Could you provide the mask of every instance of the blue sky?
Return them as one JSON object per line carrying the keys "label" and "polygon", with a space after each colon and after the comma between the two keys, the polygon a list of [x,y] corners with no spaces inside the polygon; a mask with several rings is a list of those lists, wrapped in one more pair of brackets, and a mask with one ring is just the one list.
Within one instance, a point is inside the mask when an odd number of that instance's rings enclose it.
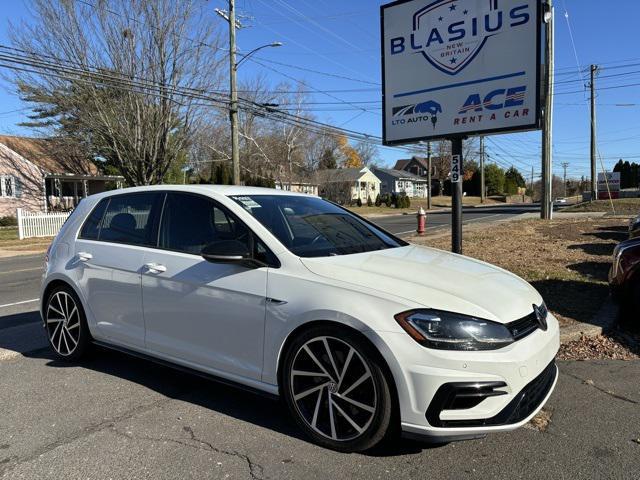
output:
{"label": "blue sky", "polygon": [[[364,0],[236,0],[239,12],[249,17],[243,20],[247,26],[238,32],[238,46],[245,51],[272,41],[281,41],[285,44],[282,48],[264,50],[255,57],[258,62],[244,62],[239,73],[241,80],[261,75],[274,87],[282,81],[301,80],[313,93],[311,101],[319,103],[312,107],[318,120],[372,135],[381,135],[379,35],[379,2]],[[554,128],[554,173],[562,174],[561,162],[569,162],[568,174],[573,177],[589,176],[589,98],[584,83],[588,78],[588,65],[592,63],[601,65],[598,97],[599,151],[607,170],[620,158],[640,162],[640,123],[637,119],[640,109],[640,53],[635,52],[637,44],[637,21],[640,16],[640,3],[636,0],[616,0],[609,2],[590,0],[556,0],[556,85]],[[492,136],[486,141],[489,157],[503,166],[513,165],[529,176],[532,166],[537,175],[540,171],[540,132]],[[0,133],[30,135],[30,131],[16,125],[25,117],[24,105],[4,83],[0,91]],[[0,17],[0,43],[7,45],[8,22],[27,17],[26,0],[4,1]],[[400,148],[380,148],[383,163],[391,164],[408,155]],[[224,0],[202,0],[202,12],[216,22],[215,8],[227,8]]]}

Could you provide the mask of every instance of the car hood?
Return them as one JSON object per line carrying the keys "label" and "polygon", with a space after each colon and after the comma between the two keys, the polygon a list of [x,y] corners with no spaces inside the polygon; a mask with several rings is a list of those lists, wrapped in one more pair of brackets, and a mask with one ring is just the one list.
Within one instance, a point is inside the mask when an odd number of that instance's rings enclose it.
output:
{"label": "car hood", "polygon": [[301,258],[302,263],[316,275],[362,287],[401,298],[419,306],[471,315],[502,323],[507,323],[522,318],[533,311],[533,304],[540,305],[542,299],[536,290],[524,280],[509,272],[481,261],[431,248],[414,245],[366,253],[320,258]]}

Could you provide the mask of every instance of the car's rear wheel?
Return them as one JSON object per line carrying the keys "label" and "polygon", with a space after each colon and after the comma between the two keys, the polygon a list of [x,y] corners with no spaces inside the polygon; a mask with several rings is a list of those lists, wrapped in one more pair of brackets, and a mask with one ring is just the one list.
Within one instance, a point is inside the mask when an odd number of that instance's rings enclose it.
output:
{"label": "car's rear wheel", "polygon": [[50,345],[58,357],[70,361],[75,361],[82,357],[90,344],[90,337],[83,308],[78,297],[70,287],[60,286],[52,290],[49,295],[44,310],[46,329]]}
{"label": "car's rear wheel", "polygon": [[371,448],[383,439],[390,427],[393,405],[390,387],[378,356],[369,345],[355,334],[343,328],[330,326],[318,326],[302,332],[291,344],[287,352],[281,377],[282,389],[288,407],[300,427],[318,444],[344,452],[362,451]]}

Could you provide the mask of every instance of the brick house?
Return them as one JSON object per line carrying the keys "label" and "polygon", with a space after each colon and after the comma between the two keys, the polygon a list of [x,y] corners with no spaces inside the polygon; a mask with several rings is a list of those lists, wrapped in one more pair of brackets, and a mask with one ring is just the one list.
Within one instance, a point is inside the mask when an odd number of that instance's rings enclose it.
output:
{"label": "brick house", "polygon": [[66,152],[52,140],[23,137],[0,135],[0,216],[15,216],[17,207],[34,212],[45,212],[54,210],[65,211],[73,209],[81,199],[91,194],[122,186],[123,178],[119,176],[101,176],[96,165],[89,161],[75,158]]}

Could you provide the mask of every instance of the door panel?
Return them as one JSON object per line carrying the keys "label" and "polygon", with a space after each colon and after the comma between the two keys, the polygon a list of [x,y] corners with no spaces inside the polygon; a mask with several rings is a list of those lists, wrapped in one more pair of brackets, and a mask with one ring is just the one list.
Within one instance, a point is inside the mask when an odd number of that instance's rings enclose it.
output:
{"label": "door panel", "polygon": [[234,215],[211,199],[198,195],[172,192],[168,194],[164,206],[158,238],[160,249],[147,252],[142,263],[143,306],[146,328],[146,344],[148,349],[212,369],[255,379],[261,378],[267,274],[267,267],[255,269],[237,265],[208,263],[199,254],[205,246],[215,241],[238,240],[255,246],[251,232]]}
{"label": "door panel", "polygon": [[164,266],[167,270],[162,272],[145,269],[142,274],[144,316],[146,324],[146,343],[147,349],[198,364],[205,367],[256,379],[261,377],[267,268],[249,269],[235,265],[212,264],[192,255],[159,251],[146,253],[143,263]]}
{"label": "door panel", "polygon": [[[85,296],[87,304],[94,316],[99,334],[120,344],[140,347],[144,347],[144,321],[142,313],[140,268],[144,255],[142,249],[125,245],[116,245],[79,239],[76,243],[76,264],[79,271],[79,284]],[[78,253],[91,253],[92,258],[83,262],[79,261]]]}
{"label": "door panel", "polygon": [[164,192],[130,194],[115,195],[100,202],[85,221],[75,245],[75,256],[71,266],[77,269],[78,281],[96,322],[96,333],[113,342],[127,346],[144,347],[144,320],[142,306],[141,268],[146,248],[156,244],[159,212],[164,198]]}

